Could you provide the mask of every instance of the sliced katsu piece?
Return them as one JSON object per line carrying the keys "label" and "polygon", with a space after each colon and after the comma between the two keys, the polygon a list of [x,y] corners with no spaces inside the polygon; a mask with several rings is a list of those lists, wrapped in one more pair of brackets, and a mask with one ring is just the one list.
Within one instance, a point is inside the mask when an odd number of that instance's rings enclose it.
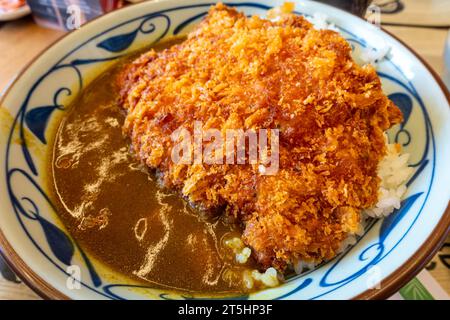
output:
{"label": "sliced katsu piece", "polygon": [[[137,157],[149,167],[157,171],[164,186],[174,189],[194,205],[209,211],[220,209],[222,213],[243,226],[243,239],[263,270],[271,266],[281,271],[298,261],[317,263],[335,257],[344,238],[359,231],[361,211],[377,204],[380,180],[377,175],[377,166],[386,153],[384,131],[403,120],[401,112],[383,93],[380,80],[372,66],[360,66],[353,61],[349,44],[338,33],[328,30],[317,30],[303,17],[285,13],[275,22],[254,16],[250,18],[222,4],[211,8],[206,18],[179,44],[160,52],[151,50],[126,66],[119,79],[122,90],[122,104],[127,114],[123,130],[131,139],[132,147]],[[224,135],[227,129],[279,129],[279,171],[273,175],[262,174],[258,164],[182,164],[173,162],[171,156],[175,143],[170,136],[180,127],[193,133],[195,121],[201,121],[203,129],[216,128]]]}

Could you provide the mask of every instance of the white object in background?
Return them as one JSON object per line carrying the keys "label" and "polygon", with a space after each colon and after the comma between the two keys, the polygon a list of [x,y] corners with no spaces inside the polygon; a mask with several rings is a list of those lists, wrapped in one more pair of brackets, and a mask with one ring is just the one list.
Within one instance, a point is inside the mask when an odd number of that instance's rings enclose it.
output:
{"label": "white object in background", "polygon": [[444,54],[444,74],[443,79],[448,89],[450,90],[450,28],[447,36],[447,40],[445,45]]}
{"label": "white object in background", "polygon": [[9,11],[1,11],[0,9],[0,21],[9,21],[18,19],[27,15],[31,13],[31,10],[28,4],[17,9]]}

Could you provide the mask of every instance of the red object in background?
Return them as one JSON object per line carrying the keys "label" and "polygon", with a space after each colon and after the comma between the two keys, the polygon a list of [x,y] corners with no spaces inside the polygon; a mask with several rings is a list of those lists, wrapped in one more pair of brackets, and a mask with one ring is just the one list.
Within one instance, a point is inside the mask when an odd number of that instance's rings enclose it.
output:
{"label": "red object in background", "polygon": [[0,0],[0,11],[6,12],[15,10],[21,7],[26,5],[26,1],[24,0]]}
{"label": "red object in background", "polygon": [[100,2],[102,9],[106,12],[108,12],[113,10],[122,6],[122,5],[121,1],[117,0],[112,0],[114,1],[108,0],[100,0]]}
{"label": "red object in background", "polygon": [[123,6],[123,0],[26,0],[31,9],[35,21],[40,25],[51,28],[63,30],[71,30],[77,28],[86,22],[98,16]]}

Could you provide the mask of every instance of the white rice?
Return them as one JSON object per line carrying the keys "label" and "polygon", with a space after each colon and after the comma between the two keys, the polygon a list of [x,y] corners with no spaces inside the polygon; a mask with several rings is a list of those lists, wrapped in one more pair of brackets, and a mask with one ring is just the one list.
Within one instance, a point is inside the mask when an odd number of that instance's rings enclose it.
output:
{"label": "white rice", "polygon": [[316,264],[314,263],[309,263],[305,261],[301,260],[298,260],[297,262],[293,264],[293,268],[296,274],[300,274],[309,270],[313,270],[315,268]]}
{"label": "white rice", "polygon": [[406,182],[413,172],[413,168],[409,167],[408,164],[409,154],[405,153],[404,154],[400,153],[400,148],[395,144],[389,144],[386,137],[387,156],[379,163],[378,171],[378,175],[381,179],[381,183],[378,195],[378,203],[372,208],[365,210],[363,214],[365,214],[370,217],[377,218],[385,217],[392,213],[395,209],[399,209],[401,205],[401,200],[407,189]]}
{"label": "white rice", "polygon": [[[279,275],[275,268],[271,268],[262,273],[255,269],[251,270],[247,270],[243,272],[243,278],[242,278],[244,285],[247,289],[251,289],[256,283],[260,286],[267,287],[276,287],[279,283]],[[245,264],[248,260],[251,254],[251,249],[245,246],[242,240],[237,237],[225,240],[224,244],[232,250],[235,255],[235,261],[239,264]]]}
{"label": "white rice", "polygon": [[[364,64],[371,64],[376,67],[381,62],[388,56],[391,50],[390,46],[384,43],[385,44],[379,44],[378,48],[374,48],[369,46],[364,48],[363,49],[360,54],[357,58]],[[341,31],[336,27],[334,23],[329,23],[327,14],[317,12],[310,16],[306,17],[307,20],[313,24],[315,29],[322,30],[331,30],[335,31],[339,33]]]}
{"label": "white rice", "polygon": [[279,277],[280,276],[276,269],[270,266],[266,271],[262,273],[257,270],[248,270],[244,271],[243,276],[243,280],[244,286],[248,289],[252,289],[257,282],[259,286],[268,287],[273,287],[277,286],[280,282]]}
{"label": "white rice", "polygon": [[332,30],[338,32],[339,32],[339,30],[333,23],[329,23],[328,20],[328,16],[323,13],[317,12],[312,15],[314,16],[305,17],[309,22],[313,24],[315,29],[322,30]]}
{"label": "white rice", "polygon": [[237,237],[234,237],[234,238],[226,240],[225,245],[229,247],[233,252],[235,255],[235,261],[240,264],[245,264],[248,260],[251,254],[251,249],[248,247],[246,247],[241,239]]}
{"label": "white rice", "polygon": [[363,63],[368,63],[373,65],[376,67],[378,63],[379,63],[387,57],[391,50],[391,47],[387,45],[383,45],[378,48],[374,48],[368,47],[363,50],[359,57],[361,59]]}

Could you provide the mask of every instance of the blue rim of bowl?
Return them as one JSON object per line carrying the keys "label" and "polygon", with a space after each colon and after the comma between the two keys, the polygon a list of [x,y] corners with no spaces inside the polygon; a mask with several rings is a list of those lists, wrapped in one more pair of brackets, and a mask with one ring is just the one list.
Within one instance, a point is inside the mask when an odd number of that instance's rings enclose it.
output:
{"label": "blue rim of bowl", "polygon": [[[393,272],[381,282],[381,290],[367,290],[352,299],[379,299],[388,297],[398,290],[401,286],[414,277],[433,256],[445,240],[449,231],[450,221],[450,205],[449,205],[429,238],[423,244],[403,265]],[[24,262],[7,241],[0,228],[0,252],[10,266],[27,285],[44,298],[53,299],[70,299],[41,278],[28,266]],[[450,95],[445,86],[432,68],[411,48],[402,41],[384,29],[381,30],[391,36],[416,56],[431,74],[434,79],[438,84],[450,105]],[[10,90],[31,65],[35,62],[36,58],[34,58],[20,72],[4,91],[4,93],[0,100],[0,106]],[[39,55],[45,52],[76,30],[74,30],[61,37],[41,51]],[[88,24],[93,22],[105,16],[105,15],[88,22]],[[138,3],[126,7],[125,9],[135,5],[143,5]]]}

